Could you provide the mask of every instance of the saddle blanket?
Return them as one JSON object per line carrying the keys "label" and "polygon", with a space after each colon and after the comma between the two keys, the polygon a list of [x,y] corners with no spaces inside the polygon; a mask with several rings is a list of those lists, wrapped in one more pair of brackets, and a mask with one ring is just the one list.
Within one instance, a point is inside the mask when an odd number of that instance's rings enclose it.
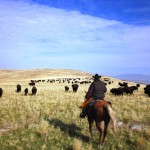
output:
{"label": "saddle blanket", "polygon": [[93,96],[92,98],[88,99],[82,103],[80,107],[78,108],[83,108],[87,106],[89,103],[93,101],[93,103],[91,105],[95,102],[100,100],[94,100]]}

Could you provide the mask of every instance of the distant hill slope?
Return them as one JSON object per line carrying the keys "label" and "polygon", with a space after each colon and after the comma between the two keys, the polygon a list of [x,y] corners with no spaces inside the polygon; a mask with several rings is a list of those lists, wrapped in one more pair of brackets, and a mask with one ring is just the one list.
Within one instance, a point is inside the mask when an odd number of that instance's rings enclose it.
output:
{"label": "distant hill slope", "polygon": [[0,70],[0,81],[13,80],[19,80],[36,79],[46,79],[61,77],[63,78],[68,77],[81,77],[79,76],[87,77],[91,77],[92,75],[92,74],[77,70],[61,69],[36,69],[32,70]]}
{"label": "distant hill slope", "polygon": [[[79,78],[77,77],[84,78],[88,77],[90,78],[94,75],[86,72],[85,72],[77,70],[65,69],[35,69],[33,70],[0,70],[0,85],[7,85],[5,84],[12,85],[18,83],[19,80],[19,83],[23,81],[23,82],[25,81],[29,82],[29,80],[37,80],[42,79],[46,80],[48,79],[65,78]],[[112,81],[112,84],[109,84],[108,88],[108,92],[111,88],[118,87],[119,87],[118,83],[124,81],[121,81],[126,79],[122,78],[116,77],[116,78],[108,76],[102,76],[101,80],[105,82],[110,81]],[[130,84],[128,84],[129,86],[136,85],[135,81],[127,79],[125,80]],[[142,88],[143,87],[146,85],[142,84]],[[139,83],[143,83],[145,82],[141,82]]]}
{"label": "distant hill slope", "polygon": [[150,84],[150,75],[136,74],[120,74],[122,75],[113,76],[116,78],[123,80],[127,80],[128,81],[142,83],[146,84]]}

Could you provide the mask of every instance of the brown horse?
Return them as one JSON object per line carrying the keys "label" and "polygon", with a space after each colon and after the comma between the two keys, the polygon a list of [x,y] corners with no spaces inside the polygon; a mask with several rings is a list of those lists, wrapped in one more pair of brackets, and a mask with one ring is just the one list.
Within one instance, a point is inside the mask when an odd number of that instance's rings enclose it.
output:
{"label": "brown horse", "polygon": [[[110,102],[103,100],[97,100],[97,102],[96,100],[92,106],[88,106],[87,109],[87,113],[89,125],[89,129],[90,135],[91,136],[90,140],[92,140],[92,125],[95,120],[95,122],[96,126],[100,134],[99,137],[99,144],[102,145],[104,144],[104,141],[107,134],[108,125],[110,121],[110,119],[112,119],[114,127],[115,133],[116,131],[116,118],[113,111],[112,110]],[[104,128],[103,139],[102,137],[102,133],[101,122],[104,121]]]}

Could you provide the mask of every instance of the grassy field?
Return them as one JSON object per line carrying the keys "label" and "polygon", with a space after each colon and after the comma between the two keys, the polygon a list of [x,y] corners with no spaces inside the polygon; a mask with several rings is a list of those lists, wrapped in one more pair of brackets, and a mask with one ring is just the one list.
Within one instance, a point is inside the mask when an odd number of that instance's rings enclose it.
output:
{"label": "grassy field", "polygon": [[[93,126],[93,133],[94,137],[92,143],[89,143],[89,135],[88,124],[87,119],[80,119],[79,115],[81,111],[79,108],[80,105],[83,101],[85,93],[88,89],[89,85],[79,85],[78,93],[73,93],[71,88],[71,84],[65,83],[49,83],[45,82],[36,84],[37,90],[37,94],[34,96],[31,95],[31,87],[28,85],[29,81],[29,76],[27,79],[23,80],[17,76],[17,79],[8,81],[4,80],[0,81],[0,87],[2,87],[4,91],[3,95],[0,99],[0,150],[98,150],[98,140],[99,136],[95,126]],[[143,94],[143,89],[145,85],[141,85],[138,91],[135,91],[134,95],[119,97],[114,96],[109,92],[111,88],[117,86],[118,80],[112,79],[114,82],[106,87],[108,90],[106,94],[106,99],[112,102],[113,108],[116,113],[118,120],[122,121],[123,125],[118,129],[118,135],[115,134],[112,127],[112,123],[110,123],[105,143],[104,150],[150,150],[150,127],[149,129],[150,121],[150,98]],[[146,128],[144,130],[136,131],[130,129],[129,126],[133,124],[139,124],[144,126]],[[16,93],[16,86],[18,83],[22,85],[22,89],[21,93]],[[24,90],[27,86],[29,88],[29,92],[28,96],[24,96]],[[64,92],[64,85],[68,85],[70,88],[69,92]],[[135,85],[135,83],[128,83],[131,85]],[[86,77],[82,73],[82,78]],[[5,73],[3,76],[7,76]]]}

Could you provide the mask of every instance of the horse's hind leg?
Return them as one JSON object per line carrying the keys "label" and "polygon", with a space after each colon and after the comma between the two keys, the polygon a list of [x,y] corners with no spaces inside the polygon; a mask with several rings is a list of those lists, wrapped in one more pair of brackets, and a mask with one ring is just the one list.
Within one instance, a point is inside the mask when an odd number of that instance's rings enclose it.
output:
{"label": "horse's hind leg", "polygon": [[105,120],[104,125],[104,133],[102,143],[103,144],[106,136],[107,134],[107,132],[109,121],[106,122]]}
{"label": "horse's hind leg", "polygon": [[91,143],[93,135],[92,133],[92,130],[93,120],[88,120],[89,124],[90,139],[89,139]]}
{"label": "horse's hind leg", "polygon": [[99,144],[101,144],[102,132],[101,124],[97,122],[96,121],[96,126],[98,130],[100,135],[99,136]]}

